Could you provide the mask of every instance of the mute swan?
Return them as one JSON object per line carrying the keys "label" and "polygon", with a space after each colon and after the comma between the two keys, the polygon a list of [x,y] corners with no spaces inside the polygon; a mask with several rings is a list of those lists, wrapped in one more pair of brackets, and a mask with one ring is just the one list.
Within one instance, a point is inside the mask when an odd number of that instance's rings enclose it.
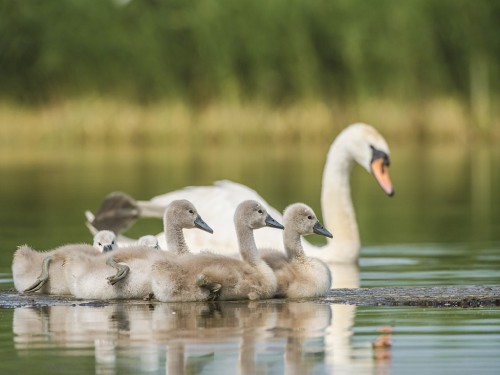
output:
{"label": "mute swan", "polygon": [[[90,257],[83,254],[74,254],[67,259],[66,274],[71,293],[77,298],[96,299],[142,298],[151,294],[151,265],[158,261],[171,259],[190,252],[184,240],[183,229],[197,228],[207,231],[212,232],[211,228],[203,221],[192,203],[186,200],[177,200],[170,203],[164,213],[164,226],[169,246],[168,251],[155,251],[147,246],[131,246],[119,249],[110,254],[103,254],[97,257]],[[113,269],[117,270],[115,275],[111,274]]]}
{"label": "mute swan", "polygon": [[277,278],[278,286],[276,297],[300,298],[324,296],[329,291],[332,281],[330,269],[327,264],[316,258],[307,257],[304,253],[300,238],[304,235],[316,233],[332,239],[332,234],[321,225],[311,208],[304,204],[298,203],[285,208],[283,219],[284,226],[283,239],[286,254],[277,250],[261,250],[261,257],[273,270]]}
{"label": "mute swan", "polygon": [[234,222],[238,239],[238,245],[242,260],[231,257],[206,252],[179,257],[173,261],[167,260],[155,263],[152,268],[152,286],[155,297],[162,302],[204,301],[217,298],[221,300],[252,299],[251,300],[273,297],[277,287],[275,274],[260,257],[254,239],[253,230],[267,226],[282,229],[282,225],[277,222],[270,216],[262,205],[255,201],[250,200],[240,203],[236,209],[234,216]]}
{"label": "mute swan", "polygon": [[[329,149],[323,173],[321,198],[322,216],[326,226],[335,228],[335,237],[326,241],[326,246],[315,246],[306,241],[302,241],[306,255],[316,257],[330,263],[357,263],[361,246],[356,219],[350,192],[350,174],[355,161],[373,175],[386,194],[390,197],[395,193],[389,176],[389,148],[385,140],[376,129],[369,125],[360,122],[346,127],[336,138]],[[208,219],[218,235],[210,237],[205,234],[191,232],[186,235],[187,242],[196,249],[212,248],[223,254],[230,254],[236,247],[237,240],[234,232],[223,230],[239,202],[250,199],[260,201],[272,216],[279,220],[283,219],[281,214],[273,208],[255,191],[246,186],[229,181],[218,181],[212,186],[189,187],[152,198],[150,201],[138,201],[125,221],[126,226],[137,217],[137,212],[142,217],[161,217],[165,206],[172,200],[182,198],[191,200],[198,208],[210,213]],[[258,248],[270,248],[283,249],[283,242],[280,234],[268,229],[263,229],[254,234]],[[127,206],[121,212],[121,217],[116,218],[118,222],[124,217],[132,198],[126,195]],[[163,234],[158,235],[160,245],[164,247]],[[99,224],[93,222],[89,225]]]}
{"label": "mute swan", "polygon": [[40,291],[45,294],[69,294],[69,289],[65,281],[64,270],[66,260],[69,255],[74,253],[79,254],[84,254],[88,256],[96,256],[101,253],[110,251],[117,248],[114,232],[104,230],[96,233],[93,240],[93,246],[86,244],[70,244],[59,247],[51,251],[43,252],[36,251],[25,245],[19,247],[14,254],[12,268],[15,288],[20,292],[31,292]]}

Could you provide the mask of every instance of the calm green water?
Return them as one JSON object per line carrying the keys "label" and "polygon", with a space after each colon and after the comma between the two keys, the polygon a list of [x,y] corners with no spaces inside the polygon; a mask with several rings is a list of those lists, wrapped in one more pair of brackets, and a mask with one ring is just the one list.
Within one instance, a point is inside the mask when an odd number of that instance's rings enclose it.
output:
{"label": "calm green water", "polygon": [[[208,305],[199,303],[167,304],[120,303],[99,308],[83,306],[62,306],[39,309],[25,308],[0,311],[2,372],[29,374],[51,373],[98,374],[146,373],[163,374],[238,374],[340,374],[403,373],[498,374],[500,363],[498,356],[500,348],[500,309],[432,309],[401,307],[359,307],[340,305],[328,305],[311,302],[292,302],[272,301],[255,303],[228,303]],[[390,340],[391,346],[387,348],[374,348],[372,343],[382,338]],[[383,328],[391,327],[391,333],[379,332]]]}
{"label": "calm green water", "polygon": [[[119,304],[98,308],[86,306],[0,310],[0,370],[16,370],[20,373],[179,373],[183,368],[186,373],[332,373],[441,373],[498,373],[500,369],[500,309],[440,309],[334,306],[311,302],[299,304],[274,301],[272,303],[207,305]],[[26,242],[38,249],[47,249],[64,243],[90,241],[90,236],[84,225],[84,209],[97,209],[103,196],[114,190],[122,190],[139,199],[143,199],[188,185],[210,184],[214,180],[227,178],[253,186],[269,202],[281,210],[291,202],[302,201],[310,205],[319,213],[320,180],[327,147],[282,147],[263,145],[249,149],[238,147],[205,147],[194,145],[188,148],[162,149],[55,150],[51,151],[0,150],[0,289],[12,288],[10,266],[15,247]],[[392,147],[391,174],[396,191],[395,197],[387,198],[369,175],[356,167],[352,180],[352,193],[363,243],[360,268],[335,270],[337,283],[366,286],[466,285],[499,284],[500,277],[500,150],[494,148]],[[161,231],[161,221],[146,220],[136,224],[127,234],[134,236]],[[391,349],[374,350],[371,343],[382,334],[378,329],[393,326]]]}

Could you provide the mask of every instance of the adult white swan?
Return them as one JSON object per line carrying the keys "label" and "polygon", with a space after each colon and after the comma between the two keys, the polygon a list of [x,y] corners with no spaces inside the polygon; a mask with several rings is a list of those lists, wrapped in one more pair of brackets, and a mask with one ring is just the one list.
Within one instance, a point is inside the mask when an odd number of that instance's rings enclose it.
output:
{"label": "adult white swan", "polygon": [[[358,123],[349,126],[338,135],[332,144],[328,153],[322,179],[322,192],[321,197],[322,215],[325,226],[332,230],[334,236],[323,246],[315,246],[303,240],[304,251],[307,255],[316,257],[330,263],[354,263],[358,261],[360,248],[359,234],[350,192],[350,174],[355,161],[373,175],[387,195],[392,196],[394,192],[388,171],[389,163],[389,148],[384,138],[370,125]],[[257,192],[246,186],[230,181],[217,181],[211,186],[189,187],[152,198],[150,201],[134,201],[119,194],[118,204],[111,199],[103,204],[95,219],[88,214],[89,224],[97,229],[104,229],[102,225],[109,225],[110,219],[114,214],[109,210],[110,206],[125,222],[114,227],[117,232],[127,228],[131,220],[140,217],[155,217],[162,218],[165,207],[173,200],[186,199],[192,202],[215,230],[213,235],[199,231],[188,231],[185,235],[187,243],[193,251],[208,249],[225,254],[234,253],[237,246],[236,232],[232,226],[232,218],[236,208],[243,200],[255,200],[262,203],[272,217],[282,221],[282,215],[265,201]],[[255,240],[258,247],[283,249],[283,239],[280,231],[265,228],[255,232]],[[166,248],[164,233],[159,233],[158,238],[161,247]],[[99,217],[103,218],[101,225]]]}

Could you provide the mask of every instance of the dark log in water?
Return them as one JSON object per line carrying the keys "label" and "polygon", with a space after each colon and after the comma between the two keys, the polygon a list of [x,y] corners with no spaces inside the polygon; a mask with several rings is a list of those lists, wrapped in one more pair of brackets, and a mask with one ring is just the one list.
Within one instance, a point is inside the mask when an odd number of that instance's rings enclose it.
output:
{"label": "dark log in water", "polygon": [[[318,303],[337,304],[347,304],[365,306],[411,306],[434,307],[467,307],[500,306],[500,285],[492,286],[447,286],[425,287],[389,287],[342,289],[332,289],[325,298],[315,299]],[[117,301],[83,300],[79,300],[69,296],[55,296],[35,294],[20,294],[14,291],[0,291],[0,308],[31,307],[85,305],[98,307],[113,303]],[[136,301],[133,303],[157,303],[157,302]]]}
{"label": "dark log in water", "polygon": [[425,287],[388,287],[368,288],[346,289],[332,289],[324,299],[325,303],[334,303],[358,305],[371,306],[417,306],[448,307],[468,307],[491,306],[500,306],[500,285],[492,286],[447,286]]}

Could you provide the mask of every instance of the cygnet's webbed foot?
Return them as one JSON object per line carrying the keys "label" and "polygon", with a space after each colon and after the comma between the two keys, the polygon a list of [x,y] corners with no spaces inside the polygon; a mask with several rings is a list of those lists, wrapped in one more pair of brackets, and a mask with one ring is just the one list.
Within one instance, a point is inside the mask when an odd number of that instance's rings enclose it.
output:
{"label": "cygnet's webbed foot", "polygon": [[214,301],[218,299],[222,285],[219,283],[212,282],[208,282],[205,275],[200,273],[197,277],[196,282],[199,287],[206,289],[209,291],[209,296],[207,297],[207,301]]}
{"label": "cygnet's webbed foot", "polygon": [[220,290],[222,286],[221,284],[217,283],[210,283],[206,285],[206,287],[210,292],[209,297],[208,295],[207,301],[213,301],[218,300],[218,299],[220,295]]}
{"label": "cygnet's webbed foot", "polygon": [[106,264],[116,269],[117,271],[115,275],[107,277],[108,282],[110,285],[114,285],[119,281],[125,278],[128,274],[130,270],[130,268],[126,265],[120,264],[115,261],[113,257],[109,257],[106,262]]}
{"label": "cygnet's webbed foot", "polygon": [[24,290],[24,293],[30,293],[35,292],[41,289],[45,284],[48,280],[49,276],[49,265],[51,261],[51,256],[48,256],[44,258],[42,265],[42,272],[33,284]]}
{"label": "cygnet's webbed foot", "polygon": [[155,298],[154,293],[150,292],[152,293],[150,293],[142,299],[145,301],[151,301]]}

